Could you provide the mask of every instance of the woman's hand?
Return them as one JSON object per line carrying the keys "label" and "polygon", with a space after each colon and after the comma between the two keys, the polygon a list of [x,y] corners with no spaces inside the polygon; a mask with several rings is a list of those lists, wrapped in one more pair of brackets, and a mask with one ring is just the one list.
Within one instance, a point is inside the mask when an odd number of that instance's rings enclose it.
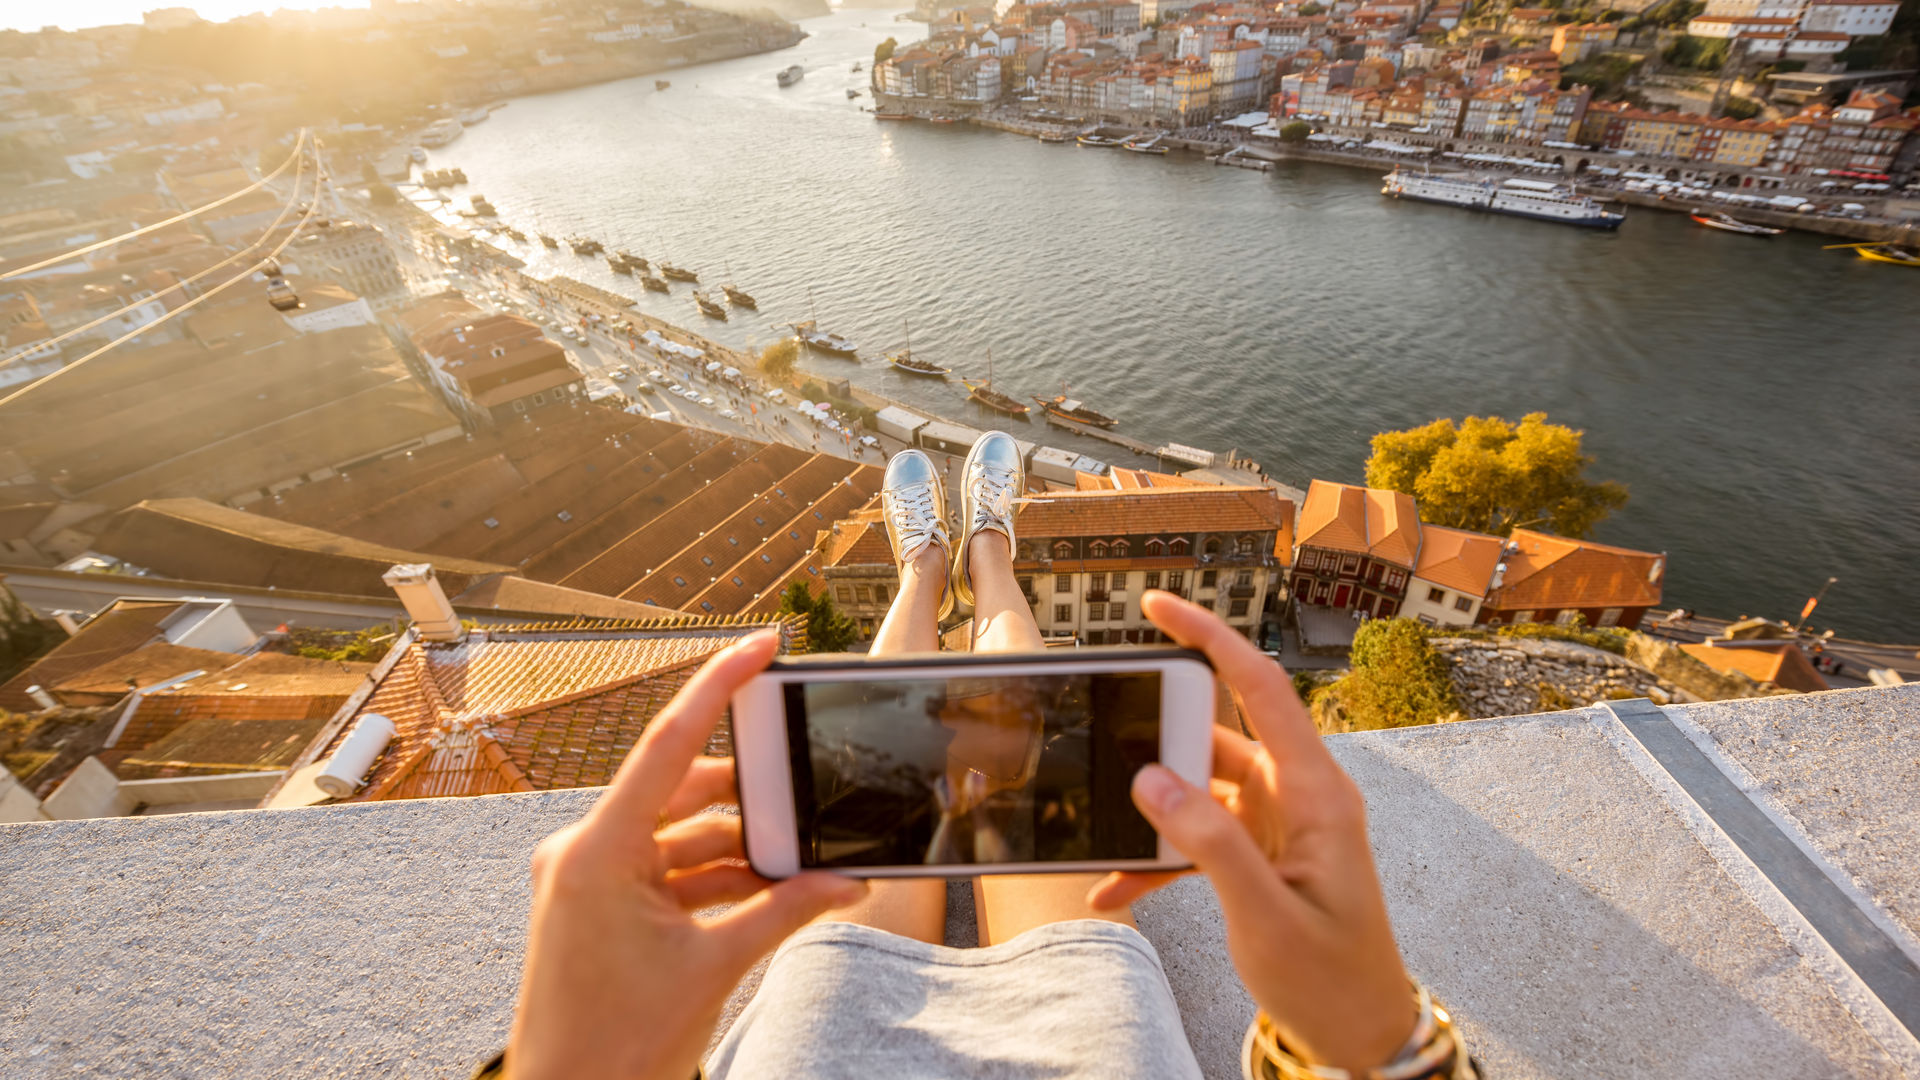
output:
{"label": "woman's hand", "polygon": [[[534,891],[529,940],[519,1000],[508,1049],[508,1073],[517,1080],[592,1076],[676,1080],[693,1076],[726,999],[752,965],[792,932],[828,909],[856,901],[868,891],[865,882],[812,872],[771,885],[744,866],[739,817],[699,814],[704,807],[737,800],[732,761],[698,757],[733,692],[766,667],[777,647],[778,633],[762,632],[733,645],[706,664],[650,725],[595,808],[579,822],[545,839],[533,855]],[[729,901],[737,905],[717,918],[697,919],[692,912]]]}
{"label": "woman's hand", "polygon": [[[1180,644],[1203,651],[1232,692],[1260,742],[1215,726],[1212,792],[1195,787],[1158,764],[1142,770],[1133,783],[1133,798],[1149,822],[1211,879],[1225,917],[1229,952],[1245,985],[1292,1050],[1310,1062],[1358,1071],[1387,1064],[1412,1033],[1417,1017],[1373,863],[1360,791],[1327,751],[1285,671],[1209,610],[1155,590],[1143,596],[1142,612]],[[1091,906],[1120,907],[1180,875],[1119,873],[1100,881],[1088,895]]]}

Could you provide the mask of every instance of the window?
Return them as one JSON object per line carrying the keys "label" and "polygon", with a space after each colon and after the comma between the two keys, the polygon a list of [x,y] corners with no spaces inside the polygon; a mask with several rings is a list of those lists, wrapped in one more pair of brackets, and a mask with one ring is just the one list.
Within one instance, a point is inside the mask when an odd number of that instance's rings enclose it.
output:
{"label": "window", "polygon": [[1126,605],[1122,602],[1111,603],[1109,607],[1108,617],[1110,621],[1124,621],[1126,617]]}
{"label": "window", "polygon": [[1205,554],[1212,555],[1216,555],[1220,553],[1222,549],[1222,545],[1221,540],[1217,537],[1210,537],[1205,542],[1203,550]]}
{"label": "window", "polygon": [[1311,571],[1317,568],[1319,560],[1319,556],[1317,552],[1311,549],[1304,549],[1301,553],[1299,561],[1299,569]]}
{"label": "window", "polygon": [[1100,645],[1106,643],[1106,635],[1104,630],[1089,630],[1086,634],[1086,642],[1090,645]]}
{"label": "window", "polygon": [[1559,612],[1555,620],[1556,624],[1563,626],[1573,625],[1581,620],[1581,612],[1576,609],[1567,609]]}
{"label": "window", "polygon": [[707,601],[702,601],[701,606],[703,610],[710,613],[715,609],[712,603]]}
{"label": "window", "polygon": [[843,584],[835,586],[835,595],[837,600],[842,604],[851,603],[852,599],[852,591],[850,586]]}
{"label": "window", "polygon": [[1145,571],[1144,576],[1143,589],[1156,589],[1160,587],[1161,579],[1161,575],[1160,571]]}
{"label": "window", "polygon": [[1168,553],[1172,555],[1183,555],[1187,553],[1190,547],[1189,542],[1185,537],[1175,537],[1168,545]]}
{"label": "window", "polygon": [[1339,572],[1345,574],[1358,574],[1360,567],[1360,560],[1358,556],[1348,555],[1341,558]]}
{"label": "window", "polygon": [[1622,612],[1621,608],[1608,608],[1603,610],[1596,625],[1600,627],[1612,627],[1618,625]]}
{"label": "window", "polygon": [[537,392],[533,396],[533,403],[536,405],[540,405],[545,403],[544,393]]}
{"label": "window", "polygon": [[513,408],[515,412],[523,413],[527,411],[527,406],[525,400],[515,400],[513,404]]}
{"label": "window", "polygon": [[1017,577],[1017,582],[1023,594],[1030,596],[1033,594],[1033,577],[1029,575]]}
{"label": "window", "polygon": [[1181,591],[1184,587],[1184,571],[1180,570],[1168,571],[1167,578],[1167,589],[1171,591]]}
{"label": "window", "polygon": [[1404,585],[1406,574],[1404,570],[1392,570],[1387,573],[1385,583],[1388,588],[1393,589],[1399,589]]}
{"label": "window", "polygon": [[1097,539],[1090,542],[1089,547],[1089,553],[1092,558],[1103,558],[1107,556],[1108,550],[1108,545],[1106,541]]}
{"label": "window", "polygon": [[1436,620],[1431,616],[1424,614],[1419,614],[1416,618],[1421,623],[1430,626],[1438,625]]}
{"label": "window", "polygon": [[1249,570],[1241,570],[1236,573],[1235,585],[1241,587],[1248,587],[1252,585],[1252,572]]}
{"label": "window", "polygon": [[1471,611],[1473,604],[1471,598],[1465,595],[1456,598],[1453,605],[1455,610],[1462,612],[1467,612]]}
{"label": "window", "polygon": [[1116,572],[1111,575],[1110,589],[1115,592],[1125,592],[1128,587],[1127,581],[1128,575],[1126,572]]}
{"label": "window", "polygon": [[1229,611],[1229,617],[1242,617],[1248,615],[1249,600],[1242,598],[1231,599]]}
{"label": "window", "polygon": [[736,537],[730,536],[727,538],[729,545],[738,547],[739,542]]}
{"label": "window", "polygon": [[743,579],[736,575],[731,578],[732,584],[738,587],[743,587],[744,583]]}
{"label": "window", "polygon": [[1053,553],[1055,558],[1064,559],[1072,557],[1074,549],[1072,543],[1068,541],[1062,540],[1056,542],[1053,546]]}
{"label": "window", "polygon": [[684,578],[676,575],[673,579],[675,586],[684,588],[687,584]]}
{"label": "window", "polygon": [[799,534],[795,531],[790,530],[788,534],[789,538],[796,541],[800,539]]}
{"label": "window", "polygon": [[875,602],[884,604],[888,602],[888,587],[884,585],[874,585],[874,592]]}
{"label": "window", "polygon": [[1217,587],[1218,571],[1209,569],[1202,571],[1200,583],[1199,587],[1204,589]]}
{"label": "window", "polygon": [[762,553],[760,557],[763,563],[771,564],[771,559],[770,555]]}
{"label": "window", "polygon": [[1106,587],[1106,574],[1102,573],[1090,573],[1087,578],[1089,590],[1098,591],[1103,591]]}
{"label": "window", "polygon": [[1071,575],[1063,574],[1056,574],[1054,580],[1054,591],[1057,593],[1071,593],[1072,585]]}
{"label": "window", "polygon": [[1163,551],[1166,545],[1158,537],[1147,540],[1145,547],[1146,553],[1150,556],[1159,556]]}
{"label": "window", "polygon": [[1531,609],[1525,609],[1516,612],[1513,616],[1513,623],[1525,623],[1534,621],[1535,610]]}
{"label": "window", "polygon": [[570,512],[566,510],[561,510],[556,515],[557,519],[563,522],[569,522],[573,519]]}
{"label": "window", "polygon": [[1060,605],[1056,604],[1053,610],[1053,621],[1056,623],[1067,623],[1071,622],[1072,616],[1070,605]]}
{"label": "window", "polygon": [[1125,557],[1129,552],[1130,544],[1125,538],[1114,540],[1111,546],[1111,554],[1115,557]]}
{"label": "window", "polygon": [[862,603],[872,603],[871,587],[865,585],[856,585],[854,590],[857,602]]}
{"label": "window", "polygon": [[1238,555],[1249,555],[1253,554],[1255,542],[1253,537],[1249,536],[1241,536],[1236,543],[1236,550]]}
{"label": "window", "polygon": [[757,515],[753,518],[757,526],[765,526],[765,521],[763,517]]}
{"label": "window", "polygon": [[713,565],[713,559],[709,556],[703,556],[701,558],[703,565],[710,567]]}
{"label": "window", "polygon": [[1444,603],[1446,596],[1446,590],[1434,587],[1428,590],[1427,598],[1429,602],[1437,604]]}
{"label": "window", "polygon": [[1105,603],[1093,602],[1088,604],[1087,613],[1087,621],[1092,622],[1103,621],[1105,616]]}

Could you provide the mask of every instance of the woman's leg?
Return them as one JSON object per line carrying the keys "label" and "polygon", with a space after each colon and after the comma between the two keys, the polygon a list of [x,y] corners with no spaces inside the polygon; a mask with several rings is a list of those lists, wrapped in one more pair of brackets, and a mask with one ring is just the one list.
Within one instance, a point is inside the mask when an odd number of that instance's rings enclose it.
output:
{"label": "woman's leg", "polygon": [[[929,543],[901,567],[901,585],[876,635],[869,655],[879,656],[913,652],[933,652],[938,650],[938,612],[948,573],[946,548]],[[945,938],[947,885],[944,878],[914,878],[910,879],[873,879],[867,897],[854,905],[829,912],[816,920],[858,923],[937,945]]]}
{"label": "woman's leg", "polygon": [[[1059,921],[1094,918],[1134,925],[1129,910],[1099,911],[1088,907],[1085,898],[1091,886],[1105,875],[1091,874],[987,875],[974,878],[974,896],[980,945],[998,944],[1037,926]],[[969,571],[975,602],[973,641],[975,652],[1033,651],[1043,648],[1043,641],[1025,597],[1014,575],[1008,538],[1000,532],[982,528],[969,539]]]}

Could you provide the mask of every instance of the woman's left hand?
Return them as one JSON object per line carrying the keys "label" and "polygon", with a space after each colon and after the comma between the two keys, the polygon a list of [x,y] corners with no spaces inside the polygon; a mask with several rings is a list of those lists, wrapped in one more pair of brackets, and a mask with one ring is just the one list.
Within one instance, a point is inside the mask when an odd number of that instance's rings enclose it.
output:
{"label": "woman's left hand", "polygon": [[[733,762],[699,756],[733,692],[766,667],[777,647],[777,631],[753,635],[713,657],[654,720],[623,764],[609,789],[584,819],[543,840],[533,855],[534,893],[525,968],[506,1061],[513,1080],[592,1076],[676,1080],[693,1076],[728,996],[752,965],[797,929],[825,911],[857,901],[868,892],[865,882],[816,871],[771,884],[746,868],[738,816],[699,813],[711,804],[735,802]],[[695,911],[731,901],[735,906],[717,917],[697,918]]]}

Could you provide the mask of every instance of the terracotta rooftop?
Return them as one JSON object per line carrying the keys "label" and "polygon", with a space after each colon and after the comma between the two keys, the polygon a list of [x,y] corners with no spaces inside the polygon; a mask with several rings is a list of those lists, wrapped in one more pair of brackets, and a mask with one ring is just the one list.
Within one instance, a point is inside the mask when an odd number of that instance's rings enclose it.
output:
{"label": "terracotta rooftop", "polygon": [[156,640],[114,659],[70,676],[49,687],[63,703],[72,705],[109,704],[129,693],[129,686],[147,687],[196,670],[212,672],[227,668],[242,658],[237,654],[175,645]]}
{"label": "terracotta rooftop", "polygon": [[1307,546],[1368,556],[1410,569],[1416,565],[1420,546],[1421,525],[1413,497],[1403,493],[1317,480],[1312,481],[1299,517],[1297,546]]}
{"label": "terracotta rooftop", "polygon": [[1488,597],[1489,605],[1508,610],[1551,610],[1567,607],[1646,607],[1660,602],[1666,556],[1579,540],[1572,540],[1526,529],[1515,529],[1509,539],[1511,545],[1505,557],[1508,568],[1501,585]]}
{"label": "terracotta rooftop", "polygon": [[1485,597],[1500,559],[1503,543],[1499,537],[1428,524],[1421,527],[1422,540],[1418,563],[1413,572],[1418,577],[1475,597]]}
{"label": "terracotta rooftop", "polygon": [[803,618],[678,618],[644,621],[585,621],[476,631],[452,644],[409,641],[386,665],[372,694],[356,707],[337,715],[302,760],[324,759],[361,714],[379,713],[395,723],[396,736],[368,775],[367,785],[348,802],[604,785],[651,720],[706,658],[745,635],[770,624],[784,628],[789,651],[806,651]]}
{"label": "terracotta rooftop", "polygon": [[28,686],[52,687],[127,656],[160,637],[163,622],[182,608],[183,602],[122,600],[83,625],[78,633],[58,645],[0,687],[0,709],[28,713],[41,707],[24,693]]}
{"label": "terracotta rooftop", "polygon": [[1782,688],[1803,692],[1825,691],[1831,688],[1797,645],[1789,642],[1744,644],[1726,644],[1709,642],[1681,645],[1682,650],[1719,672],[1742,672],[1757,681],[1771,683]]}
{"label": "terracotta rooftop", "polygon": [[1205,487],[1055,492],[1019,509],[1015,528],[1022,537],[1110,536],[1279,530],[1291,519],[1291,504],[1272,490],[1264,487]]}
{"label": "terracotta rooftop", "polygon": [[617,619],[649,619],[676,616],[684,613],[669,608],[616,598],[516,576],[498,576],[484,579],[478,584],[450,599],[459,608],[489,607],[521,612],[542,612],[558,616]]}

